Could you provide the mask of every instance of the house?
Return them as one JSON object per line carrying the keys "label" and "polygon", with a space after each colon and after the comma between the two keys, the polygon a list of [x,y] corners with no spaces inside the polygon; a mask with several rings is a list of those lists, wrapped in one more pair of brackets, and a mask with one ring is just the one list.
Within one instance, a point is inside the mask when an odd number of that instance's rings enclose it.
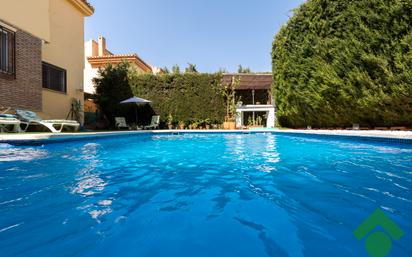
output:
{"label": "house", "polygon": [[73,98],[83,104],[84,31],[84,19],[94,13],[94,8],[85,0],[3,0],[0,11],[0,105],[28,109],[38,112],[43,118],[56,119],[66,118],[71,110],[71,105]]}
{"label": "house", "polygon": [[236,127],[241,128],[247,126],[252,126],[261,125],[268,128],[273,128],[275,125],[276,116],[275,110],[276,110],[274,101],[272,97],[272,85],[273,79],[272,74],[223,74],[222,85],[227,85],[233,83],[235,78],[239,80],[239,84],[235,89],[235,95],[239,102],[236,111]]}
{"label": "house", "polygon": [[155,74],[162,73],[162,69],[149,65],[136,54],[135,53],[127,54],[114,54],[108,50],[105,37],[99,36],[98,41],[92,40],[86,41],[84,44],[85,54],[84,83],[84,100],[85,122],[86,127],[95,128],[96,122],[98,119],[98,109],[93,99],[93,95],[95,94],[93,79],[98,76],[99,69],[103,68],[107,65],[110,64],[115,66],[124,61],[129,62],[132,67],[139,73],[151,73]]}
{"label": "house", "polygon": [[85,51],[85,58],[84,81],[84,87],[86,95],[85,94],[86,100],[89,95],[93,95],[95,92],[93,80],[98,74],[98,70],[105,67],[107,64],[116,65],[123,61],[127,61],[134,67],[136,71],[143,73],[152,73],[156,74],[161,72],[161,69],[151,66],[141,59],[138,55],[134,53],[130,54],[114,54],[108,50],[106,44],[106,40],[103,36],[99,36],[98,41],[92,40],[86,41],[84,45]]}

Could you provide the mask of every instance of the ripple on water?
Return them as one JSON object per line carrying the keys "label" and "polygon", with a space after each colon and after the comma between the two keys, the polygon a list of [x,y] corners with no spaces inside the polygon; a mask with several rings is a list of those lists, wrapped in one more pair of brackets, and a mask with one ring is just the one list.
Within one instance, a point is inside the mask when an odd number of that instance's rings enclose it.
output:
{"label": "ripple on water", "polygon": [[12,146],[6,146],[5,148],[4,144],[0,149],[0,162],[5,162],[26,161],[32,161],[37,160],[48,157],[48,153],[47,150],[43,149],[31,148],[19,148]]}
{"label": "ripple on water", "polygon": [[85,196],[90,196],[103,191],[107,183],[96,174],[92,174],[92,175],[81,178],[79,180],[71,191],[71,192],[75,194],[79,194]]}

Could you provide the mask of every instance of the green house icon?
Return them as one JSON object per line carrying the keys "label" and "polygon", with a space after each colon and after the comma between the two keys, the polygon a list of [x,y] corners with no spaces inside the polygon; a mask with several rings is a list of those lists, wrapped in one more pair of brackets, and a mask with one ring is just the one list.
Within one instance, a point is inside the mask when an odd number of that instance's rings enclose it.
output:
{"label": "green house icon", "polygon": [[[391,237],[395,240],[399,240],[404,234],[402,230],[389,218],[385,214],[381,209],[377,209],[353,232],[355,236],[359,241],[366,237],[365,242],[365,246],[366,250],[370,256],[375,257],[383,257],[387,256],[390,252],[392,247],[392,242]],[[380,231],[372,231],[378,226],[379,226],[384,230]]]}

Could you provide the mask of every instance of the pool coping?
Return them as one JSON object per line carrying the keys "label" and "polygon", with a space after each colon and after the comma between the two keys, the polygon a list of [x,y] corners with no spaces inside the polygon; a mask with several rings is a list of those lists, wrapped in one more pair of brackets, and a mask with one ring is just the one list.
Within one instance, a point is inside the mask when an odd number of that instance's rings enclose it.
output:
{"label": "pool coping", "polygon": [[120,131],[98,132],[66,133],[32,133],[10,134],[0,134],[0,143],[16,144],[20,145],[43,144],[67,141],[74,141],[109,137],[154,134],[188,134],[192,133],[203,134],[222,134],[235,133],[233,134],[267,133],[282,134],[294,136],[307,136],[324,137],[340,139],[341,138],[358,139],[378,141],[383,141],[412,144],[412,131],[390,131],[368,130],[304,130],[282,129],[251,129],[249,130],[156,130],[134,131]]}

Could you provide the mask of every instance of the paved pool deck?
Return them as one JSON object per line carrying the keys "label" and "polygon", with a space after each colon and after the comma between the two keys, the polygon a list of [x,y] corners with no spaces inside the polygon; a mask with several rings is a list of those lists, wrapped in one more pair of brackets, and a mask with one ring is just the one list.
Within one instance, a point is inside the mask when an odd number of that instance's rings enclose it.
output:
{"label": "paved pool deck", "polygon": [[283,129],[252,129],[250,130],[169,130],[125,131],[97,132],[65,133],[30,133],[8,134],[0,134],[0,143],[24,144],[43,143],[63,141],[68,141],[92,139],[96,138],[148,134],[193,133],[268,133],[298,135],[310,135],[321,136],[358,138],[383,140],[387,139],[402,142],[412,143],[412,131],[391,131],[369,130],[305,130]]}
{"label": "paved pool deck", "polygon": [[394,131],[372,130],[302,130],[284,129],[280,129],[275,131],[278,133],[285,133],[304,134],[321,135],[340,136],[363,137],[367,137],[371,138],[375,137],[377,138],[400,139],[407,139],[412,140],[412,131]]}

